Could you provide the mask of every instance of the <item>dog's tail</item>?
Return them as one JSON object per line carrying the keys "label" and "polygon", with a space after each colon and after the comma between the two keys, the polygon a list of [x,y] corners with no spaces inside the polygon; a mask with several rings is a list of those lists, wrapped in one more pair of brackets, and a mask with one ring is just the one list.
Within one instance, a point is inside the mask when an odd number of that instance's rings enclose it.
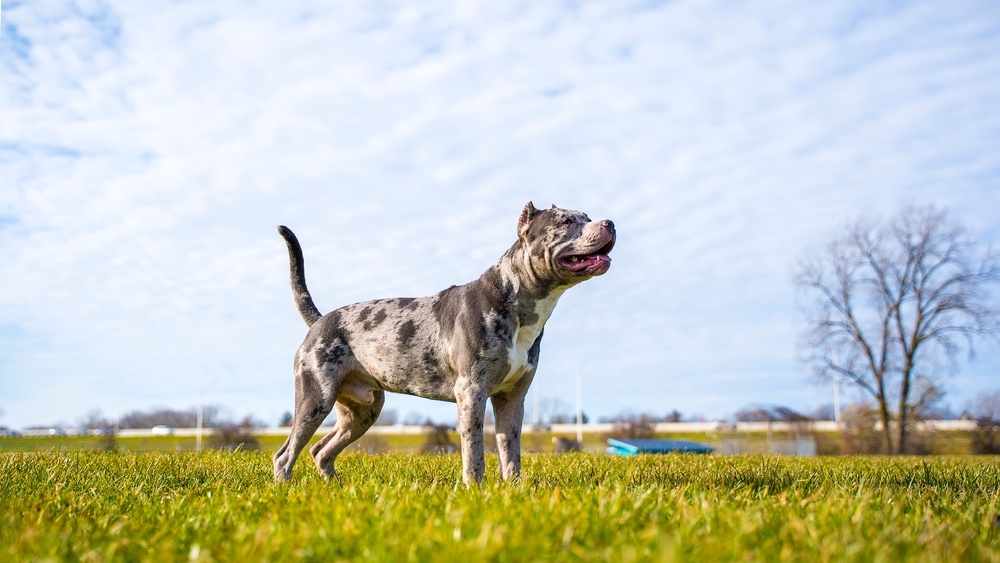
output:
{"label": "dog's tail", "polygon": [[300,244],[292,231],[284,226],[278,226],[278,231],[285,241],[288,248],[290,264],[290,277],[292,293],[299,313],[308,326],[312,325],[323,316],[315,305],[306,285],[304,269],[304,259]]}

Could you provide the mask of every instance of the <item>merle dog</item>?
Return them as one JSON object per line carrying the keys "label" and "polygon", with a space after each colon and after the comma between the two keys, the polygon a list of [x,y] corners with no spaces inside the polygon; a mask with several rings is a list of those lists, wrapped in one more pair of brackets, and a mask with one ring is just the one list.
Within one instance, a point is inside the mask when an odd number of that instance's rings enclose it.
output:
{"label": "merle dog", "polygon": [[331,410],[337,410],[335,427],[309,450],[320,472],[329,478],[335,475],[334,462],[339,453],[365,433],[377,419],[388,391],[457,403],[463,465],[463,481],[468,484],[481,482],[485,467],[483,437],[486,400],[492,401],[502,476],[507,481],[520,472],[520,441],[526,393],[535,373],[544,325],[561,295],[569,287],[606,272],[610,266],[609,254],[617,237],[612,221],[591,221],[585,213],[557,208],[538,210],[529,202],[520,215],[515,244],[477,279],[464,285],[451,287],[429,297],[384,299],[355,303],[321,316],[306,287],[301,247],[293,233],[284,226],[278,227],[289,249],[292,291],[298,310],[310,329],[294,358],[295,406],[293,425],[288,439],[273,458],[275,479],[289,480],[296,458]]}

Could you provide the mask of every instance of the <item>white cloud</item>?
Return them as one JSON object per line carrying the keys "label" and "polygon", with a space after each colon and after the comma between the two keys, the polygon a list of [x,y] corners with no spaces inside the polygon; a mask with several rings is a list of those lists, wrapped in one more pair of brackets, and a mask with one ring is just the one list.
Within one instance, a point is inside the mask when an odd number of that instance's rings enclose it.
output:
{"label": "white cloud", "polygon": [[[794,294],[788,277],[795,258],[858,211],[891,212],[903,199],[947,205],[988,240],[997,241],[1000,118],[991,106],[1000,93],[1000,36],[996,8],[976,3],[869,6],[868,2],[815,7],[775,1],[747,7],[687,2],[615,5],[389,3],[349,5],[250,3],[7,2],[0,45],[0,178],[0,398],[8,425],[54,421],[50,407],[72,420],[96,406],[113,413],[119,384],[124,408],[193,404],[207,382],[206,398],[271,419],[291,408],[290,357],[304,331],[288,297],[284,248],[272,227],[288,223],[303,239],[312,291],[323,310],[370,297],[428,294],[475,277],[510,245],[522,204],[557,204],[615,220],[621,235],[610,274],[568,292],[547,329],[538,393],[570,393],[578,371],[603,399],[590,412],[690,410],[721,417],[752,401],[807,406],[828,400],[795,361]],[[955,383],[956,399],[987,386],[1000,356],[987,350]],[[451,412],[452,407],[392,398],[400,411]],[[51,400],[49,385],[65,395]]]}

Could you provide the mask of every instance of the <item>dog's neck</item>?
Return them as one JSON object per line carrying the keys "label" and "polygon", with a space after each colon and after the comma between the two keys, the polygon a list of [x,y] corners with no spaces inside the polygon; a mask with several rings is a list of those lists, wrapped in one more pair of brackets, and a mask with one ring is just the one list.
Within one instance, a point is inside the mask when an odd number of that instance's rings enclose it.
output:
{"label": "dog's neck", "polygon": [[560,296],[569,286],[561,286],[557,283],[540,275],[536,270],[535,262],[538,258],[532,257],[529,250],[519,239],[501,258],[497,265],[503,285],[512,287],[514,295],[528,296],[536,300],[543,300],[556,291]]}
{"label": "dog's neck", "polygon": [[510,307],[515,311],[520,325],[535,325],[540,332],[542,326],[546,322],[560,297],[571,285],[559,285],[546,280],[533,269],[531,259],[526,248],[518,241],[506,252],[492,269],[495,273],[484,274],[483,279],[490,277],[500,284],[496,289]]}

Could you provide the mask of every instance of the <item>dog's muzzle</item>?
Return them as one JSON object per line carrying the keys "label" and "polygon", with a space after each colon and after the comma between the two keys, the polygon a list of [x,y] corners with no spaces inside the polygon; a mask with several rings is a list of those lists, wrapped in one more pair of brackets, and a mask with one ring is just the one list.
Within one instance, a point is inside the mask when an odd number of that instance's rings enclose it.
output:
{"label": "dog's muzzle", "polygon": [[578,274],[590,276],[600,275],[606,272],[610,267],[611,260],[609,254],[615,245],[616,235],[614,223],[609,220],[603,220],[594,224],[599,230],[594,237],[595,241],[591,246],[596,248],[591,251],[567,254],[558,258],[558,263],[561,268]]}

